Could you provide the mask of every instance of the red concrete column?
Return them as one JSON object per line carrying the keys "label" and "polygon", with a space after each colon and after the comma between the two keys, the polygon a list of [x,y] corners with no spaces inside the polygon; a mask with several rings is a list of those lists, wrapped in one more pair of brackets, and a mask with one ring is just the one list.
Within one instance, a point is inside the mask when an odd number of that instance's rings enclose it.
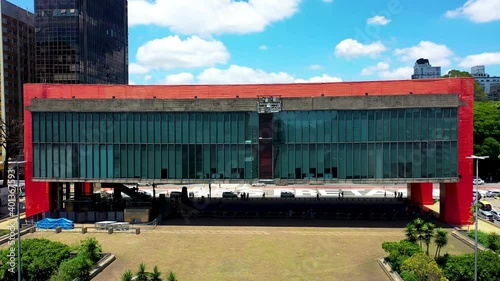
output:
{"label": "red concrete column", "polygon": [[412,204],[421,205],[432,205],[433,203],[433,183],[408,183],[407,186],[407,195],[408,199]]}
{"label": "red concrete column", "polygon": [[92,195],[93,191],[93,184],[89,182],[85,182],[84,185],[84,190],[83,194],[87,196],[88,196]]}
{"label": "red concrete column", "polygon": [[440,220],[453,225],[463,225],[470,224],[470,210],[472,203],[472,180],[468,185],[463,181],[456,183],[444,183],[440,184]]}
{"label": "red concrete column", "polygon": [[473,164],[473,160],[466,158],[473,154],[473,114],[474,92],[474,80],[470,79],[466,80],[461,80],[461,84],[450,87],[449,91],[459,93],[460,100],[462,104],[458,110],[458,171],[459,183],[446,183],[440,184],[440,220],[453,225],[462,225],[469,224],[470,210],[472,202]]}
{"label": "red concrete column", "polygon": [[[30,217],[38,214],[42,212],[49,211],[50,209],[49,186],[49,182],[33,182],[29,176],[25,180],[25,191],[26,195],[25,200],[26,217]],[[29,172],[31,177],[31,170],[30,172]]]}

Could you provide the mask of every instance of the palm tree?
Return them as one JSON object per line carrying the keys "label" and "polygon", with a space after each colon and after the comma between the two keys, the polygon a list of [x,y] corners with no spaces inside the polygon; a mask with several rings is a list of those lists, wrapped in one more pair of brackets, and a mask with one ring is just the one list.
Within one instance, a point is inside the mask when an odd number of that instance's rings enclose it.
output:
{"label": "palm tree", "polygon": [[143,263],[141,263],[138,268],[138,270],[136,274],[136,280],[139,281],[148,281],[148,277],[146,276],[148,275],[146,271],[146,265]]}
{"label": "palm tree", "polygon": [[178,281],[178,280],[173,272],[171,271],[168,276],[167,280],[170,281]]}
{"label": "palm tree", "polygon": [[423,227],[425,223],[424,219],[418,218],[413,221],[413,226],[414,224],[417,235],[417,242],[418,240],[420,244],[420,248],[422,248],[422,240],[424,240],[423,231]]}
{"label": "palm tree", "polygon": [[418,233],[414,223],[408,223],[405,229],[405,234],[406,236],[408,241],[413,243],[417,243],[418,239]]}
{"label": "palm tree", "polygon": [[161,272],[159,271],[158,266],[155,265],[153,269],[153,271],[150,275],[150,280],[153,281],[162,281],[161,276]]}
{"label": "palm tree", "polygon": [[133,273],[129,270],[128,270],[122,275],[121,280],[124,281],[132,281],[133,277]]}
{"label": "palm tree", "polygon": [[434,236],[434,241],[437,247],[436,250],[435,258],[439,257],[440,255],[440,251],[442,248],[442,247],[446,246],[448,242],[448,238],[447,236],[448,232],[445,230],[441,228],[438,228]]}
{"label": "palm tree", "polygon": [[431,243],[434,233],[435,225],[431,223],[426,222],[423,226],[422,229],[422,234],[423,240],[426,246],[426,254],[429,255],[429,247]]}

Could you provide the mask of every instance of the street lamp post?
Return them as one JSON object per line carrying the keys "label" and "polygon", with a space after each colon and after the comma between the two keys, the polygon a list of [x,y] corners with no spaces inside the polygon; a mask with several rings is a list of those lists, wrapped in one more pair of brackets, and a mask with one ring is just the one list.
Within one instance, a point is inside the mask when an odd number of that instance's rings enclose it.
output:
{"label": "street lamp post", "polygon": [[[474,217],[475,223],[475,237],[474,258],[474,280],[477,281],[478,271],[477,273],[478,263],[478,200],[479,194],[478,189],[479,183],[476,179],[475,184],[475,189],[476,191],[475,196],[474,211],[475,219]],[[483,160],[489,158],[489,156],[478,156],[472,155],[466,158],[471,159],[475,159],[476,161],[476,172],[475,179],[479,178],[479,160]]]}
{"label": "street lamp post", "polygon": [[10,164],[15,164],[17,172],[16,171],[17,189],[17,218],[17,222],[18,242],[18,281],[21,281],[21,229],[20,208],[20,189],[19,168],[19,164],[23,164],[27,161],[22,161],[16,160],[18,161],[9,161]]}

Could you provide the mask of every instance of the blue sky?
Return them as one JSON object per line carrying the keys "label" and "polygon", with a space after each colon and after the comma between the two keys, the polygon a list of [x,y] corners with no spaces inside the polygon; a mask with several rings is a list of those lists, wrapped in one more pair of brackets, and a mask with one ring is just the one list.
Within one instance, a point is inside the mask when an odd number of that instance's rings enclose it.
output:
{"label": "blue sky", "polygon": [[[443,74],[452,68],[470,71],[472,65],[485,64],[488,74],[500,76],[500,39],[497,34],[500,29],[500,0],[455,0],[451,1],[419,0],[249,0],[129,0],[129,56],[131,84],[258,83],[309,82],[408,79],[412,73],[415,60],[421,57],[428,58],[433,66],[441,66]],[[33,0],[11,0],[15,4],[33,11]]]}

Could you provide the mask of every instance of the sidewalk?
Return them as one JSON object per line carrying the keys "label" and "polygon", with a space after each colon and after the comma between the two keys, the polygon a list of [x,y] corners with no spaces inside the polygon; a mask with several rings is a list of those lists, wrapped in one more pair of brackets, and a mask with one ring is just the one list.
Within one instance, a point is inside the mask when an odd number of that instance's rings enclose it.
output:
{"label": "sidewalk", "polygon": [[[17,227],[17,216],[13,217],[7,219],[4,219],[0,221],[0,229],[9,229],[11,223]],[[21,214],[20,218],[23,219],[25,218],[25,213]]]}
{"label": "sidewalk", "polygon": [[[479,219],[478,222],[478,230],[484,232],[489,233],[494,232],[498,234],[500,234],[500,227],[497,226],[483,220]],[[440,203],[438,202],[433,205],[426,205],[424,206],[430,209],[436,213],[439,214],[439,209]],[[475,230],[474,225],[464,225],[462,226],[455,226],[463,230]]]}

